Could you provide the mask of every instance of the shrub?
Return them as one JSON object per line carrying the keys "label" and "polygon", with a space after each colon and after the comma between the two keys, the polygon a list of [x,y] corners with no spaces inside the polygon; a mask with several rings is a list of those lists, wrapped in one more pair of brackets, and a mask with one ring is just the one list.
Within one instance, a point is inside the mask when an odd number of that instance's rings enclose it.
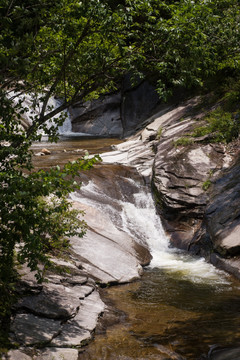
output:
{"label": "shrub", "polygon": [[234,139],[238,137],[240,129],[240,123],[239,114],[233,114],[229,112],[224,111],[220,106],[219,108],[210,113],[206,118],[207,124],[203,126],[196,128],[193,133],[193,137],[200,137],[209,134],[214,134],[213,140],[210,140],[214,142],[219,142],[228,143]]}

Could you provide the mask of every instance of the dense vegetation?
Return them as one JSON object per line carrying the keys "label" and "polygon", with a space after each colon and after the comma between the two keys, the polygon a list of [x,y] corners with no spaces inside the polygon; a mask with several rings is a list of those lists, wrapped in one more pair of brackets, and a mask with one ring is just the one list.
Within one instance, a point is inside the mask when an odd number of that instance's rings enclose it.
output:
{"label": "dense vegetation", "polygon": [[[177,89],[187,89],[208,88],[215,82],[231,77],[238,78],[239,74],[240,48],[239,14],[240,6],[238,0],[164,0],[57,0],[2,0],[0,7],[0,181],[0,285],[9,299],[11,281],[14,275],[14,261],[26,262],[32,270],[37,270],[38,280],[43,275],[38,263],[49,264],[45,248],[62,246],[65,237],[77,233],[82,236],[85,230],[84,221],[76,219],[67,200],[68,193],[76,188],[73,177],[80,171],[93,165],[98,159],[81,159],[74,164],[69,164],[63,169],[55,168],[47,172],[32,172],[31,154],[29,150],[33,141],[41,140],[40,130],[44,130],[52,141],[57,141],[57,128],[64,120],[64,115],[54,117],[75,102],[83,102],[119,88],[123,77],[127,73],[131,74],[133,82],[144,77],[155,84],[160,97],[165,100]],[[20,125],[21,119],[27,111],[33,122],[26,131]],[[61,98],[61,105],[57,108],[52,109],[48,102],[53,95]],[[31,109],[25,107],[23,99],[27,93],[30,99]],[[48,120],[52,120],[52,126],[45,126]]]}

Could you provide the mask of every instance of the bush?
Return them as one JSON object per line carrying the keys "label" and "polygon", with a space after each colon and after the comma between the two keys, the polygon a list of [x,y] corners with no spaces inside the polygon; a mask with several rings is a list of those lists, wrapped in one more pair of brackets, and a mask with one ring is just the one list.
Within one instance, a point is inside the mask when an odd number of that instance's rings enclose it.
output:
{"label": "bush", "polygon": [[193,137],[200,137],[209,134],[214,134],[212,142],[219,142],[228,143],[234,139],[238,137],[240,129],[240,122],[239,113],[235,114],[228,112],[224,111],[220,106],[219,108],[209,114],[206,118],[207,124],[201,127],[196,128],[193,133]]}

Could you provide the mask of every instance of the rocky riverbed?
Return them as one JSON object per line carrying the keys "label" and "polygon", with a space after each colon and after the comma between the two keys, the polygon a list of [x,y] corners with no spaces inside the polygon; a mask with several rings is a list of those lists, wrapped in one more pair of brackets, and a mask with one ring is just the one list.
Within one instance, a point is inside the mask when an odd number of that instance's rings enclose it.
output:
{"label": "rocky riverbed", "polygon": [[[120,177],[134,181],[125,180],[129,197],[134,191],[134,182],[152,187],[155,197],[158,211],[161,217],[166,231],[173,245],[205,256],[215,265],[222,268],[240,278],[240,268],[239,251],[240,239],[238,234],[240,225],[239,190],[238,178],[240,169],[238,158],[238,147],[231,148],[223,145],[207,143],[203,138],[187,146],[176,146],[176,141],[193,130],[197,121],[201,121],[204,111],[199,108],[199,99],[195,98],[178,106],[163,108],[142,125],[143,129],[123,143],[115,146],[113,151],[102,154],[103,164],[92,173],[92,181],[108,189]],[[89,229],[86,236],[82,240],[71,238],[71,251],[67,259],[54,259],[59,269],[59,274],[48,272],[46,276],[47,282],[41,285],[37,284],[33,274],[26,268],[21,268],[20,298],[14,309],[10,332],[11,339],[19,348],[9,352],[6,358],[10,360],[45,359],[78,359],[78,349],[92,339],[99,318],[109,310],[99,295],[99,288],[105,285],[130,282],[141,276],[143,266],[149,263],[151,256],[146,243],[140,243],[133,237],[117,228],[111,221],[108,215],[88,204],[74,201],[74,206],[84,210]],[[119,196],[115,185],[110,192],[109,197],[112,201]],[[82,180],[88,185],[89,179],[84,175]],[[103,180],[107,171],[109,180]],[[107,164],[116,164],[112,168]]]}

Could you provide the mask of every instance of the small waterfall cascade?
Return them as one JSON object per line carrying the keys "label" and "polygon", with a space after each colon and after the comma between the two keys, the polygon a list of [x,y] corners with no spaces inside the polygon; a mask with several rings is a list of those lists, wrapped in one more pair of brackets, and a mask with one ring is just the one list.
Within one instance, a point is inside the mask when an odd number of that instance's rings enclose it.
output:
{"label": "small waterfall cascade", "polygon": [[150,265],[151,268],[157,267],[163,269],[167,272],[172,273],[178,273],[181,278],[185,278],[194,282],[222,283],[227,281],[225,273],[218,270],[212,265],[206,262],[205,259],[192,256],[183,251],[170,247],[169,239],[165,233],[159,216],[156,211],[153,199],[151,193],[148,191],[145,192],[141,191],[135,195],[135,203],[122,203],[123,208],[121,216],[122,216],[125,231],[131,234],[135,231],[137,231],[139,237],[144,238],[148,245],[151,252],[152,258]]}
{"label": "small waterfall cascade", "polygon": [[110,196],[101,189],[94,183],[90,181],[87,185],[82,184],[81,194],[73,193],[70,197],[75,201],[79,201],[95,207],[108,214],[111,220],[116,227],[132,236],[135,240],[141,244],[146,243],[150,250],[152,257],[149,267],[162,269],[172,275],[189,280],[195,283],[202,283],[215,284],[228,283],[227,275],[223,272],[217,269],[202,258],[195,257],[183,251],[171,247],[169,239],[164,230],[159,216],[156,212],[155,205],[150,190],[145,186],[134,183],[134,180],[128,178],[127,181],[134,190],[129,198],[121,190],[121,199],[115,199]]}
{"label": "small waterfall cascade", "polygon": [[[26,110],[22,116],[26,123],[26,124],[30,125],[32,124],[32,120],[36,115],[40,114],[41,107],[38,105],[33,109],[34,100],[34,96],[31,96],[31,94],[25,94],[16,96],[12,91],[9,95],[10,99],[12,97],[16,105],[20,101],[22,101],[22,105],[24,106]],[[58,134],[62,136],[83,136],[89,134],[78,133],[72,132],[72,127],[70,114],[68,110],[64,110],[64,111],[54,117],[46,122],[47,127],[49,128],[56,125],[55,120],[59,118],[63,114],[65,118],[64,124],[58,127]],[[60,106],[62,102],[62,100],[51,96],[48,102],[49,111],[56,108]],[[39,134],[40,133],[44,136],[43,130],[39,130]],[[39,93],[39,98],[41,95]]]}

